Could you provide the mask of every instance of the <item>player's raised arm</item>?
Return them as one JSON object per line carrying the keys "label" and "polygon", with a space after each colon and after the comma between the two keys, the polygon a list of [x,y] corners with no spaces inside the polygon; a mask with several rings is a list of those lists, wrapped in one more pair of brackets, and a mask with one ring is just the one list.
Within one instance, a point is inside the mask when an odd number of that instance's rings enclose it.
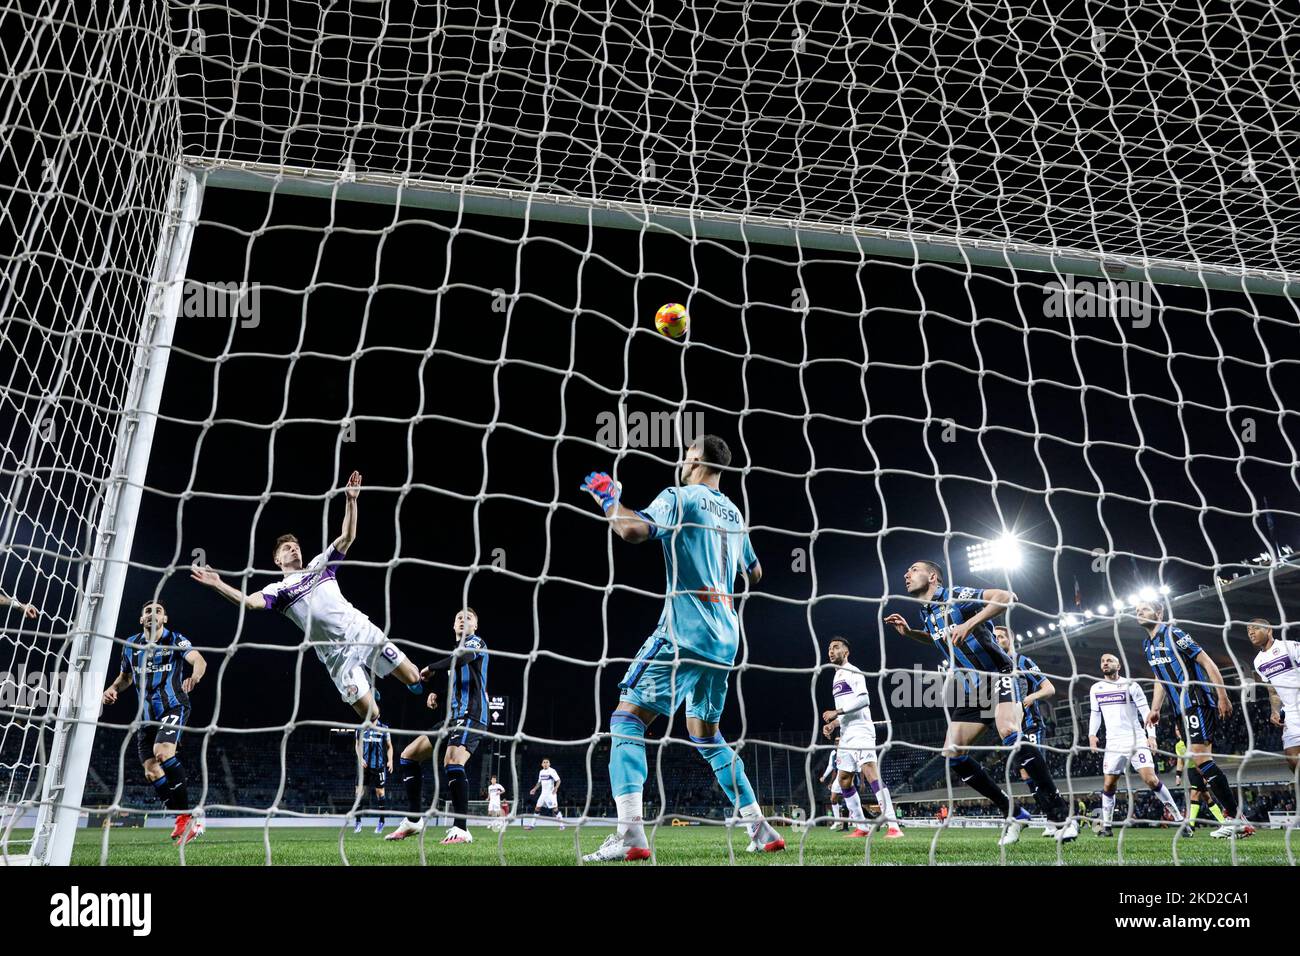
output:
{"label": "player's raised arm", "polygon": [[641,543],[653,537],[654,528],[642,515],[622,505],[619,500],[621,488],[606,472],[592,472],[585,479],[580,489],[591,494],[609,519],[611,528],[625,541],[632,543]]}
{"label": "player's raised arm", "polygon": [[901,614],[893,613],[886,617],[883,623],[893,627],[900,635],[928,645],[933,643],[928,633],[922,630],[911,628]]}
{"label": "player's raised arm", "polygon": [[0,607],[12,605],[18,608],[20,612],[28,619],[33,619],[37,617],[38,611],[34,604],[24,603],[9,595],[0,588]]}
{"label": "player's raised arm", "polygon": [[332,544],[333,549],[341,553],[346,554],[356,537],[358,521],[358,505],[357,501],[362,481],[362,477],[360,473],[354,470],[351,474],[345,486],[345,512],[340,534]]}
{"label": "player's raised arm", "polygon": [[949,629],[949,638],[950,642],[964,639],[968,635],[980,624],[1003,615],[1016,600],[1014,593],[1004,589],[989,588],[983,589],[980,601],[982,605],[974,615]]}
{"label": "player's raised arm", "polygon": [[248,596],[238,589],[222,581],[219,575],[206,565],[201,568],[196,566],[192,568],[192,579],[215,590],[219,594],[233,603],[242,605],[250,610],[261,610],[267,608],[266,601],[260,592]]}

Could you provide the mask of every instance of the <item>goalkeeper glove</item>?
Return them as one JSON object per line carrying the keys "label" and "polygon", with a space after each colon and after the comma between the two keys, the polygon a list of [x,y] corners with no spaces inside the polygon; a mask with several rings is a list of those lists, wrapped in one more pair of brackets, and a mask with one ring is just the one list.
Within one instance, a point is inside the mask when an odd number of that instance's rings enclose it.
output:
{"label": "goalkeeper glove", "polygon": [[591,472],[584,480],[581,490],[589,492],[596,496],[606,514],[618,503],[621,490],[620,486],[607,473],[599,472]]}

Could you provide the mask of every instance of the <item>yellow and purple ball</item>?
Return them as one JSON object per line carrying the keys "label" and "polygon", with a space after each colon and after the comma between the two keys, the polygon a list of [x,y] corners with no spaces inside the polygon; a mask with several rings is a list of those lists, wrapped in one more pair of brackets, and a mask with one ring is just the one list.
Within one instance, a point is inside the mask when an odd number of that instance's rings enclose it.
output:
{"label": "yellow and purple ball", "polygon": [[670,303],[659,308],[655,316],[655,327],[662,334],[675,339],[680,338],[685,334],[689,320],[689,316],[685,307],[677,303]]}

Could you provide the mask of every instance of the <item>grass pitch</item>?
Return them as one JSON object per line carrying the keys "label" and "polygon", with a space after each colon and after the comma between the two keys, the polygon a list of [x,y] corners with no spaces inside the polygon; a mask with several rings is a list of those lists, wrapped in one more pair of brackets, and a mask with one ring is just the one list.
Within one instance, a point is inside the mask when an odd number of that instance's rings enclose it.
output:
{"label": "grass pitch", "polygon": [[[515,825],[502,834],[475,827],[473,844],[439,846],[443,830],[428,830],[422,845],[416,837],[398,843],[386,842],[368,826],[359,834],[330,827],[278,828],[212,828],[185,849],[185,865],[249,866],[266,864],[319,866],[366,865],[577,866],[579,854],[593,851],[611,830],[594,825],[564,829],[541,827],[528,832]],[[788,849],[777,854],[747,854],[742,830],[729,832],[721,826],[659,827],[653,838],[657,865],[708,866],[734,864],[746,866],[825,865],[924,865],[932,861],[944,865],[1003,863],[995,829],[948,829],[940,833],[932,828],[911,827],[902,840],[886,841],[881,833],[867,842],[821,827],[802,832],[781,828]],[[1085,829],[1077,840],[1060,848],[1060,862],[1066,865],[1163,865],[1233,866],[1233,840],[1212,840],[1205,826],[1191,839],[1179,839],[1175,850],[1173,829],[1134,828],[1104,839]],[[147,866],[179,865],[181,853],[169,842],[167,830],[116,828],[109,833],[108,865]],[[1290,866],[1284,830],[1259,830],[1253,837],[1235,840],[1236,864],[1256,866]],[[1057,865],[1058,845],[1035,828],[1025,830],[1019,843],[1005,850],[1005,863],[1013,865]],[[73,865],[98,865],[103,833],[97,828],[79,831],[73,855]],[[1300,859],[1300,836],[1292,832],[1292,857]],[[609,868],[634,864],[600,864]]]}

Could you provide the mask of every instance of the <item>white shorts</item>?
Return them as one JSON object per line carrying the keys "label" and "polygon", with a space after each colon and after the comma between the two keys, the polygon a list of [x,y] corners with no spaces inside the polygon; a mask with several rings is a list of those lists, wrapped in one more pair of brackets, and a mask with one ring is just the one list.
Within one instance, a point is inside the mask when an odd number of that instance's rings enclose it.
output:
{"label": "white shorts", "polygon": [[403,658],[402,652],[391,642],[385,639],[382,631],[372,625],[365,636],[347,645],[339,645],[339,652],[322,654],[318,644],[318,652],[345,703],[352,704],[366,695],[372,688],[370,676],[383,677],[392,673]]}
{"label": "white shorts", "polygon": [[500,803],[490,803],[487,811],[489,816],[498,816],[502,815],[502,807]]}
{"label": "white shorts", "polygon": [[1106,751],[1103,760],[1103,774],[1108,775],[1119,775],[1124,773],[1127,767],[1131,765],[1134,770],[1138,772],[1146,768],[1154,769],[1154,761],[1150,750],[1146,746],[1135,748],[1131,751]]}
{"label": "white shorts", "polygon": [[552,794],[553,795],[544,795],[539,797],[536,806],[539,808],[544,808],[555,809],[558,807],[556,796]]}
{"label": "white shorts", "polygon": [[836,759],[837,767],[840,771],[857,772],[863,763],[877,763],[875,749],[875,728],[871,721],[855,721],[847,726],[841,726],[841,737]]}
{"label": "white shorts", "polygon": [[1300,720],[1294,721],[1288,719],[1284,724],[1282,730],[1282,746],[1284,750],[1294,747],[1300,747]]}

